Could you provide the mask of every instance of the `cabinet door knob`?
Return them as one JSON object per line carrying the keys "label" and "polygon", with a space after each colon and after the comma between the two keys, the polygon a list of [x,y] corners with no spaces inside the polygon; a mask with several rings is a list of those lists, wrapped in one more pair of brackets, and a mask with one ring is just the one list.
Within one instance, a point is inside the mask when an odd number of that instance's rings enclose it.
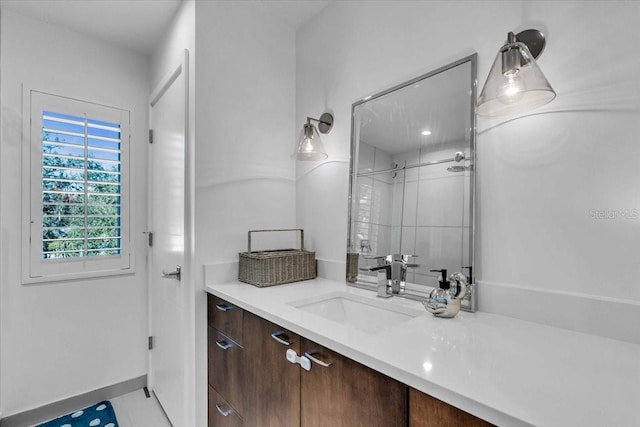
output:
{"label": "cabinet door knob", "polygon": [[304,355],[307,358],[312,362],[319,365],[324,367],[328,367],[332,365],[332,362],[325,362],[313,356],[317,352],[305,352]]}
{"label": "cabinet door knob", "polygon": [[223,408],[225,404],[223,403],[219,403],[215,405],[217,410],[222,416],[226,417],[233,413],[233,409],[229,408],[228,410],[224,410]]}
{"label": "cabinet door knob", "polygon": [[234,345],[223,340],[221,341],[216,340],[216,345],[223,350],[226,350],[232,347]]}
{"label": "cabinet door knob", "polygon": [[286,340],[279,337],[283,336],[286,337],[285,332],[283,331],[279,331],[272,333],[271,336],[274,340],[281,344],[287,346],[289,346],[294,342],[290,341],[286,341]]}

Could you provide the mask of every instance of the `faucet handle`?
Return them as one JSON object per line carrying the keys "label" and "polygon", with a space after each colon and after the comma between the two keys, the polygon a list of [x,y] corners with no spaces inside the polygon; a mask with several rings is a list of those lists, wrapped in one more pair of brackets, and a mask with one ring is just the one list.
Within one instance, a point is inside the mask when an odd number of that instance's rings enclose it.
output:
{"label": "faucet handle", "polygon": [[416,268],[421,266],[418,264],[413,263],[409,263],[409,258],[413,257],[417,257],[417,255],[405,254],[398,254],[394,255],[394,261],[401,263],[403,268]]}
{"label": "faucet handle", "polygon": [[389,280],[392,278],[392,266],[389,264],[383,264],[385,265],[380,265],[373,267],[361,267],[360,270],[363,271],[372,272],[376,271],[385,270],[386,272],[386,279]]}
{"label": "faucet handle", "polygon": [[390,263],[390,260],[388,255],[385,255],[381,256],[367,256],[363,257],[364,259],[371,260],[376,260],[377,262],[377,266],[381,266]]}

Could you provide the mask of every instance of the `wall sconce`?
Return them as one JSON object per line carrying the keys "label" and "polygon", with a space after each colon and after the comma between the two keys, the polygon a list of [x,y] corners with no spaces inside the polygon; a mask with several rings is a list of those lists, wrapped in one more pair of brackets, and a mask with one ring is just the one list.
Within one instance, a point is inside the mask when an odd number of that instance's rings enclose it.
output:
{"label": "wall sconce", "polygon": [[478,100],[476,112],[479,116],[492,117],[498,117],[520,113],[547,104],[555,98],[556,94],[537,64],[535,59],[539,57],[546,44],[544,35],[540,31],[531,29],[515,34],[509,31],[507,41],[499,50]]}
{"label": "wall sconce", "polygon": [[[303,161],[316,161],[326,159],[328,155],[325,150],[318,131],[324,134],[328,134],[332,128],[334,120],[330,113],[323,113],[318,120],[307,116],[307,123],[304,124],[297,146],[296,150],[291,157]],[[318,127],[314,126],[310,121],[314,121],[318,123]]]}

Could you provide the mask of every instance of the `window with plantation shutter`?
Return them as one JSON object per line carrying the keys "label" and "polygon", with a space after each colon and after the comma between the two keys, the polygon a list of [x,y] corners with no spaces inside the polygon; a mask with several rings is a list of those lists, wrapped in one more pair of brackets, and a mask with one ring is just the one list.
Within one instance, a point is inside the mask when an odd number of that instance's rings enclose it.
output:
{"label": "window with plantation shutter", "polygon": [[42,212],[43,216],[42,257],[46,259],[112,255],[120,255],[121,222],[120,203],[121,174],[120,149],[120,124],[106,122],[86,117],[73,116],[51,111],[42,111]]}
{"label": "window with plantation shutter", "polygon": [[29,256],[28,274],[23,278],[27,281],[37,281],[96,276],[130,271],[129,240],[128,160],[129,144],[129,111],[34,91],[30,91],[31,110],[29,179],[30,183]]}

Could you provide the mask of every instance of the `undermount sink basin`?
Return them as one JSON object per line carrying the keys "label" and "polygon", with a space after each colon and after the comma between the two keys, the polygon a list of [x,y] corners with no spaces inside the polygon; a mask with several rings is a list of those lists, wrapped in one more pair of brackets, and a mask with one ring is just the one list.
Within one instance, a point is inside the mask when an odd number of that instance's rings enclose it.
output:
{"label": "undermount sink basin", "polygon": [[371,298],[360,297],[346,292],[333,292],[331,293],[289,303],[293,306],[331,321],[369,333],[376,333],[396,326],[424,313],[420,311],[394,304],[386,300],[378,300]]}

